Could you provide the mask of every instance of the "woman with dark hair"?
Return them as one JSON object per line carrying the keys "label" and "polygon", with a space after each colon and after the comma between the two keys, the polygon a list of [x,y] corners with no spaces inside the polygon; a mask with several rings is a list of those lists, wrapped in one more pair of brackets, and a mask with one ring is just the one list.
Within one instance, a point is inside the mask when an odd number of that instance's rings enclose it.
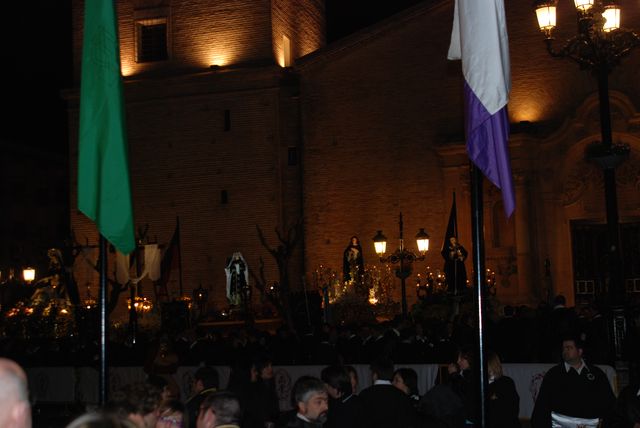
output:
{"label": "woman with dark hair", "polygon": [[418,378],[417,374],[415,370],[410,368],[400,368],[394,372],[392,384],[397,388],[409,396],[413,401],[416,407],[420,399],[418,388]]}
{"label": "woman with dark hair", "polygon": [[[244,419],[242,425],[243,428],[263,428],[267,422],[275,423],[278,419],[279,415],[279,400],[275,388],[274,374],[271,359],[265,355],[258,355],[253,359],[247,376],[248,382],[240,380],[237,384],[233,386],[233,391],[239,396],[244,415]],[[242,373],[236,372],[236,380],[243,377]],[[238,367],[236,370],[242,371],[242,367]]]}
{"label": "woman with dark hair", "polygon": [[355,396],[358,392],[359,382],[358,374],[353,366],[347,365],[348,366],[344,366],[344,367],[347,372],[349,376],[352,388],[352,391]]}
{"label": "woman with dark hair", "polygon": [[453,390],[463,403],[465,416],[465,425],[474,425],[476,421],[476,401],[474,391],[475,380],[473,378],[472,364],[473,358],[473,354],[471,349],[465,348],[458,353],[457,362],[449,364],[448,369],[450,382]]}
{"label": "woman with dark hair", "polygon": [[326,383],[327,392],[329,396],[329,408],[327,421],[323,427],[330,428],[347,428],[359,426],[359,416],[362,412],[362,407],[358,397],[353,394],[351,379],[346,369],[341,366],[328,366],[321,371],[321,380]]}
{"label": "woman with dark hair", "polygon": [[488,402],[488,420],[490,428],[520,428],[521,426],[519,419],[519,396],[516,390],[514,381],[510,378],[503,375],[501,362],[497,354],[493,352],[487,352],[487,363],[489,379],[489,384],[487,392]]}

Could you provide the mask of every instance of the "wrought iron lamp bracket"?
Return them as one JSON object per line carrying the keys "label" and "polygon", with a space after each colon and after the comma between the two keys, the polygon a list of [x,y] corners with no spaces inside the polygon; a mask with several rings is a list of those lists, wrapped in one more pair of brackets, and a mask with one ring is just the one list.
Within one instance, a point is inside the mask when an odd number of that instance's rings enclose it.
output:
{"label": "wrought iron lamp bracket", "polygon": [[568,58],[575,62],[583,69],[592,69],[595,71],[605,70],[608,74],[620,61],[620,59],[629,54],[634,47],[640,45],[640,37],[633,31],[621,29],[616,30],[606,33],[590,29],[582,31],[577,35],[567,40],[563,46],[558,50],[554,49],[555,38],[548,33],[545,42],[548,53],[552,56],[558,58]]}

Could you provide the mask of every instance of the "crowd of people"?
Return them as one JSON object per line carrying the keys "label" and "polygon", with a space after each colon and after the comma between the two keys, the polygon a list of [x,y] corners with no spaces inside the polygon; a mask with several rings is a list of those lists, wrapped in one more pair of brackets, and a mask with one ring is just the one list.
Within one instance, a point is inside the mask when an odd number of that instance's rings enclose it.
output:
{"label": "crowd of people", "polygon": [[[463,350],[423,397],[418,392],[416,371],[409,368],[394,369],[392,361],[384,357],[376,358],[370,365],[372,384],[356,394],[358,380],[355,370],[343,365],[329,365],[322,370],[320,377],[302,376],[296,380],[291,393],[292,410],[281,412],[276,393],[271,360],[263,355],[256,356],[248,367],[235,366],[227,385],[221,386],[215,367],[201,366],[193,373],[193,396],[183,403],[164,376],[151,375],[145,382],[128,384],[112,394],[107,404],[101,409],[83,414],[69,423],[66,428],[216,428],[390,428],[459,428],[479,426],[481,418],[485,417],[485,426],[493,428],[520,428],[519,399],[513,380],[503,375],[501,362],[497,354],[487,351],[488,387],[485,392],[486,414],[479,408],[481,392],[474,368],[475,359],[471,350]],[[636,428],[640,423],[640,391],[637,384],[626,387],[616,400],[605,372],[583,359],[584,346],[579,338],[572,337],[563,339],[561,348],[562,362],[546,372],[536,400],[530,423],[533,428],[564,427]],[[0,359],[0,427],[31,428],[31,414],[28,396],[26,375],[18,364],[9,359]]]}
{"label": "crowd of people", "polygon": [[[281,427],[461,427],[478,425],[484,414],[490,427],[520,427],[519,398],[513,381],[502,373],[502,362],[562,362],[547,372],[537,395],[530,423],[535,428],[555,426],[593,426],[638,428],[640,424],[640,384],[635,377],[616,399],[605,374],[594,364],[611,363],[603,317],[595,306],[579,311],[566,307],[562,296],[558,296],[552,308],[504,308],[503,317],[487,322],[486,346],[496,352],[484,352],[488,370],[488,386],[485,392],[487,415],[479,410],[479,390],[475,355],[477,334],[472,317],[463,313],[451,321],[433,318],[419,322],[401,319],[378,324],[340,325],[321,324],[316,331],[300,335],[282,326],[274,335],[246,327],[230,330],[223,335],[215,331],[197,329],[146,341],[146,348],[127,347],[124,340],[112,342],[111,363],[144,366],[147,382],[128,385],[110,396],[109,403],[97,413],[86,414],[67,426],[75,428],[123,426],[151,428],[210,427],[276,428]],[[8,359],[0,359],[0,427],[29,427],[30,421],[26,377],[20,366]],[[303,376],[295,382],[291,395],[292,411],[283,412],[276,392],[273,365],[309,364],[325,366],[319,378]],[[395,369],[394,364],[438,363],[444,368],[424,396],[419,394],[417,373],[408,367]],[[197,367],[193,374],[192,397],[183,402],[173,375],[181,367]],[[349,364],[370,363],[372,385],[358,385],[357,373]],[[6,352],[2,353],[25,366],[39,362],[19,353]],[[229,382],[222,386],[215,366],[231,366]],[[628,338],[633,346],[635,326],[630,324]],[[95,364],[94,352],[87,349],[88,364]]]}

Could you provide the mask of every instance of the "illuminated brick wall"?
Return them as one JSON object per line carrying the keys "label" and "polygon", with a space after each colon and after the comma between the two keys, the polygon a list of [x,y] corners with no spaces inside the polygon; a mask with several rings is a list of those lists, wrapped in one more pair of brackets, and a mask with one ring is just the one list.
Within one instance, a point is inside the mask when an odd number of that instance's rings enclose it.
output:
{"label": "illuminated brick wall", "polygon": [[[406,245],[412,248],[417,228],[424,227],[431,235],[431,251],[419,268],[443,266],[440,251],[453,191],[457,193],[460,241],[471,250],[468,165],[464,145],[461,64],[447,60],[453,2],[426,2],[316,52],[310,52],[323,45],[322,2],[272,0],[247,9],[248,1],[216,2],[211,10],[189,16],[201,2],[183,3],[170,9],[172,60],[163,65],[174,71],[171,78],[132,75],[125,87],[131,151],[131,165],[137,224],[150,223],[149,234],[165,244],[171,238],[176,214],[182,219],[185,286],[189,291],[202,282],[218,307],[224,305],[224,264],[233,251],[242,251],[253,268],[263,256],[268,280],[276,280],[275,266],[258,242],[254,225],[260,225],[274,247],[277,243],[272,228],[289,226],[303,212],[305,224],[304,251],[297,254],[291,276],[297,284],[304,268],[307,279],[320,263],[340,269],[343,250],[352,234],[361,237],[367,265],[376,263],[371,238],[379,228],[388,236],[390,249],[397,248],[398,212],[404,212]],[[508,221],[502,218],[499,192],[487,184],[484,209],[488,267],[501,271],[499,296],[512,303],[531,303],[541,296],[542,262],[551,257],[554,287],[571,297],[572,275],[569,220],[589,218],[601,221],[604,207],[579,203],[563,207],[567,166],[585,161],[578,155],[589,138],[597,138],[597,115],[593,109],[581,116],[576,112],[597,90],[593,77],[570,62],[553,60],[546,52],[531,9],[507,3],[512,69],[512,88],[509,112],[514,128],[511,144],[518,207],[527,207]],[[235,25],[232,52],[244,61],[268,60],[266,65],[233,69],[207,70],[212,57],[205,48],[225,45],[205,42]],[[640,106],[640,83],[636,74],[640,60],[634,55],[609,77],[612,90],[623,92],[629,102]],[[613,105],[614,131],[640,140],[634,108],[622,102]],[[632,171],[621,189],[621,217],[640,218]],[[134,6],[120,1],[123,57],[132,51]],[[290,38],[294,61],[294,74],[280,69],[283,35]],[[80,236],[96,237],[93,227],[74,213],[71,221]],[[561,4],[564,25],[573,32],[575,22]],[[288,166],[289,152],[297,149],[299,164]],[[219,24],[204,16],[216,16],[226,4],[226,13]],[[534,122],[533,130],[527,135],[520,121]],[[231,130],[223,130],[227,109],[231,118]],[[229,203],[221,204],[221,190],[227,190]],[[77,94],[69,94],[73,109],[77,108]],[[627,16],[622,22],[638,22],[638,16]],[[75,45],[79,54],[79,32],[76,32]],[[72,120],[72,137],[78,125]],[[76,24],[81,17],[76,7]]]}
{"label": "illuminated brick wall", "polygon": [[[125,82],[131,177],[136,227],[149,226],[149,238],[163,244],[169,243],[177,215],[181,218],[184,290],[188,295],[201,284],[210,290],[211,301],[219,310],[226,305],[224,268],[233,251],[242,252],[250,267],[258,271],[260,257],[264,259],[266,280],[270,283],[278,279],[277,268],[270,254],[261,245],[256,234],[256,224],[263,230],[270,247],[279,245],[274,229],[285,231],[301,217],[300,159],[301,155],[297,80],[278,65],[272,42],[272,12],[277,9],[275,3],[237,0],[216,2],[173,2],[170,8],[154,2],[154,10],[168,11],[170,30],[170,61],[137,65],[134,61],[134,18],[148,13],[144,2],[118,1],[122,63]],[[299,0],[294,7],[275,12],[279,20],[294,29],[295,40],[300,43],[294,53],[294,58],[323,44],[323,15],[320,2]],[[76,211],[77,107],[78,91],[66,93],[70,104],[72,223],[79,241],[94,243],[98,240],[94,226]],[[76,62],[79,71],[83,2],[74,3]],[[291,280],[298,288],[302,277],[301,243],[290,266]],[[76,271],[81,286],[96,283],[97,275],[83,263]],[[177,271],[173,273],[169,288],[172,297],[178,294]],[[151,284],[144,281],[145,296],[151,295]],[[210,71],[212,63],[230,67]]]}
{"label": "illuminated brick wall", "polygon": [[[359,235],[365,254],[365,263],[377,264],[371,239],[379,228],[385,232],[391,252],[398,246],[397,212],[405,213],[405,244],[415,249],[414,236],[420,226],[431,234],[431,252],[417,267],[443,267],[440,251],[453,191],[457,192],[460,241],[470,250],[471,236],[468,160],[464,151],[461,62],[446,61],[453,13],[453,2],[425,2],[386,21],[363,30],[297,62],[300,69],[305,152],[304,158],[305,266],[308,274],[322,263],[340,269],[342,253],[351,235]],[[505,221],[499,192],[487,184],[485,195],[485,229],[487,265],[497,272],[498,294],[504,303],[534,303],[545,296],[542,279],[544,258],[551,258],[554,290],[573,298],[570,221],[574,219],[605,219],[600,173],[584,162],[584,144],[599,137],[597,103],[582,117],[575,110],[598,92],[594,77],[570,61],[553,59],[546,51],[531,8],[506,2],[511,56],[512,84],[509,112],[513,128],[511,147],[518,208],[512,219]],[[640,57],[637,53],[623,60],[623,66],[611,73],[610,89],[622,92],[639,106],[640,81],[636,78]],[[588,189],[599,189],[596,194],[585,193],[581,201],[564,206],[562,193],[572,191],[568,164],[591,172]],[[637,131],[635,111],[623,103],[612,103],[614,130],[621,134],[614,138],[635,140]],[[575,29],[575,16],[568,1],[558,10],[562,20],[560,39]],[[621,198],[621,214],[631,221],[640,215],[640,210]],[[632,2],[626,2],[628,14],[623,16],[623,24],[638,22],[638,11]],[[619,178],[619,194],[632,195],[632,187],[622,184],[630,178]],[[637,177],[633,161],[621,175]],[[520,121],[530,121],[535,125],[527,136]],[[585,202],[595,198],[602,203],[592,205]],[[471,274],[471,258],[467,259],[467,271]],[[637,192],[630,200],[640,204]]]}
{"label": "illuminated brick wall", "polygon": [[[149,73],[174,73],[200,71],[206,70],[210,65],[233,66],[261,63],[282,63],[283,48],[282,43],[283,33],[291,40],[293,60],[324,46],[324,6],[321,0],[275,0],[269,1],[243,0],[197,1],[183,2],[118,0],[117,4],[122,68],[123,75],[134,77]],[[141,19],[166,18],[167,25],[169,59],[165,61],[142,63],[136,62],[136,22]],[[83,0],[75,0],[74,5],[74,39],[76,75],[79,76],[82,20],[84,5]]]}
{"label": "illuminated brick wall", "polygon": [[320,0],[272,0],[272,31],[274,56],[280,65],[284,65],[284,56],[283,35],[291,41],[291,55],[294,59],[313,52],[325,44],[324,11],[324,2]]}

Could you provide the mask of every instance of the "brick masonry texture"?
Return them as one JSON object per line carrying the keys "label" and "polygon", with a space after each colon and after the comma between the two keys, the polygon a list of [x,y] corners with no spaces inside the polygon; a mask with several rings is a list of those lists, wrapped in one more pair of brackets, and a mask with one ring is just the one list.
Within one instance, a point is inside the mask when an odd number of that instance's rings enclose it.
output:
{"label": "brick masonry texture", "polygon": [[[129,138],[131,173],[137,225],[149,224],[149,235],[167,244],[179,214],[182,226],[184,281],[187,292],[203,284],[217,309],[225,305],[223,268],[233,251],[242,251],[253,269],[263,257],[268,281],[278,280],[274,261],[258,242],[255,226],[259,224],[273,248],[278,244],[273,228],[285,229],[302,216],[304,223],[304,240],[293,257],[291,277],[298,287],[303,274],[311,285],[311,273],[321,264],[341,269],[342,252],[353,234],[361,239],[366,264],[376,263],[371,237],[382,228],[392,250],[397,247],[398,213],[403,211],[406,246],[415,248],[414,237],[420,226],[431,234],[431,252],[417,268],[442,267],[440,251],[453,191],[457,194],[460,241],[471,250],[469,179],[463,133],[462,77],[460,63],[446,60],[453,12],[453,1],[428,1],[324,48],[324,12],[321,0],[135,2],[120,0],[118,4]],[[506,1],[511,56],[512,88],[509,110],[512,124],[528,121],[539,125],[537,133],[512,136],[511,147],[518,197],[529,209],[508,221],[501,217],[501,197],[492,186],[486,184],[485,221],[488,266],[502,272],[498,278],[502,298],[513,303],[528,303],[544,295],[540,287],[543,259],[551,257],[555,289],[570,295],[573,291],[569,224],[572,219],[604,219],[604,205],[593,203],[603,192],[595,183],[575,205],[563,205],[563,195],[575,168],[592,168],[584,163],[583,146],[598,135],[597,103],[590,103],[597,89],[593,77],[573,64],[549,57],[528,0]],[[630,56],[609,76],[612,92],[624,94],[611,102],[616,136],[640,148],[635,106],[640,102],[639,56]],[[145,10],[169,11],[171,60],[162,63],[141,65],[131,61],[135,50],[134,21]],[[633,185],[637,172],[620,181],[621,217],[640,218],[640,202]],[[71,170],[72,224],[79,239],[96,240],[95,228],[75,211],[75,174]],[[74,41],[77,71],[80,65],[82,0],[74,3]],[[559,7],[560,39],[575,29],[569,2],[561,2]],[[280,69],[283,33],[292,40],[293,70]],[[77,92],[69,92],[71,135],[75,138],[77,126]],[[216,55],[226,58],[232,67],[209,71]],[[298,148],[299,165],[287,165],[288,149]],[[623,15],[623,23],[639,22],[639,13]],[[224,131],[225,109],[230,111],[231,130]],[[71,140],[72,169],[77,155],[76,142]],[[227,190],[230,202],[221,204],[220,191]],[[624,0],[623,10],[635,11],[632,1]],[[174,276],[169,286],[175,294],[178,286]],[[518,277],[517,269],[527,273],[527,282]],[[83,282],[95,281],[95,275],[87,273]],[[598,183],[596,172],[588,179]]]}

